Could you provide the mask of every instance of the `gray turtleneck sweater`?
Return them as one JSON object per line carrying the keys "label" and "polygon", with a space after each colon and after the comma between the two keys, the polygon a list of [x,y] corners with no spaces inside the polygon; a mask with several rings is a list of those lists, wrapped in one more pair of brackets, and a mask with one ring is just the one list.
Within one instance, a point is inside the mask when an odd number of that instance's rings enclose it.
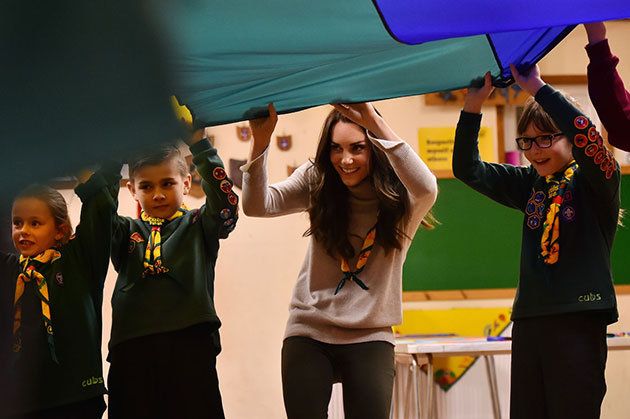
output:
{"label": "gray turtleneck sweater", "polygon": [[[366,265],[359,277],[370,289],[365,290],[349,280],[336,296],[335,289],[343,275],[340,268],[340,260],[329,255],[321,244],[311,236],[307,252],[295,286],[290,304],[290,314],[286,329],[285,336],[305,336],[325,343],[342,344],[377,341],[395,342],[391,327],[402,322],[402,268],[411,240],[404,240],[400,250],[393,249],[387,255],[379,244],[375,245]],[[288,179],[268,186],[266,167],[268,148],[262,155],[240,169],[244,172],[243,183],[243,209],[246,215],[258,217],[273,217],[307,210],[310,205],[310,188],[317,176],[311,162],[304,163]],[[407,236],[413,238],[422,220],[434,203],[437,195],[437,186],[435,177],[411,147],[404,141],[392,141],[370,138],[371,142],[385,153],[390,163],[409,193],[411,210],[401,227]],[[365,181],[355,187],[348,188],[350,196],[350,212],[349,239],[358,255],[366,235],[377,220],[378,199],[369,181]],[[352,270],[356,265],[356,257],[349,261]]]}

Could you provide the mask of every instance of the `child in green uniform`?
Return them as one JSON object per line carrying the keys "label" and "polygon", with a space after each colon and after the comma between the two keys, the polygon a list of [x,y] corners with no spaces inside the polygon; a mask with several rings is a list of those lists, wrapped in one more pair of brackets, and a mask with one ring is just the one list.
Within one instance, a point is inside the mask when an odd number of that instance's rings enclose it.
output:
{"label": "child in green uniform", "polygon": [[512,69],[517,84],[536,99],[527,103],[518,124],[517,144],[531,164],[528,168],[480,161],[477,143],[482,104],[492,91],[490,75],[486,74],[484,87],[469,90],[457,128],[452,168],[455,176],[474,189],[499,203],[524,212],[520,276],[512,314],[513,332],[510,410],[512,419],[521,418],[598,418],[606,387],[604,373],[607,355],[606,326],[618,318],[610,261],[610,254],[618,221],[620,176],[619,166],[590,120],[563,95],[542,81],[536,66],[526,76]]}
{"label": "child in green uniform", "polygon": [[120,165],[108,165],[74,190],[83,202],[80,221],[73,236],[65,200],[59,192],[47,186],[37,185],[26,188],[14,201],[12,211],[12,238],[19,255],[0,254],[0,388],[0,417],[19,418],[100,418],[105,409],[103,396],[105,389],[102,371],[101,346],[102,323],[101,314],[104,281],[108,270],[112,229],[111,220],[116,211],[120,176]]}
{"label": "child in green uniform", "polygon": [[129,190],[142,208],[141,218],[115,217],[112,258],[118,277],[112,299],[113,317],[109,358],[111,365],[108,381],[110,418],[223,418],[223,412],[216,371],[216,357],[220,350],[218,330],[220,325],[214,306],[214,269],[219,247],[219,238],[226,238],[236,225],[238,200],[215,149],[200,134],[189,143],[206,197],[206,204],[199,209],[191,210],[183,209],[183,198],[190,190],[191,178],[184,160],[176,146],[166,146],[131,162],[129,168]]}

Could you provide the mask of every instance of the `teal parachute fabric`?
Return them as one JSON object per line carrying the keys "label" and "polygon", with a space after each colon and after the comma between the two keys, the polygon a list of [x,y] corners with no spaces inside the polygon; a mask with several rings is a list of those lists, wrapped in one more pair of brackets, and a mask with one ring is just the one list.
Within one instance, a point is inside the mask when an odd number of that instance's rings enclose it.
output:
{"label": "teal parachute fabric", "polygon": [[3,59],[0,71],[2,110],[0,114],[0,143],[2,151],[1,164],[3,174],[0,178],[0,208],[4,202],[11,202],[11,194],[30,182],[45,181],[50,177],[75,174],[79,170],[111,158],[120,159],[128,156],[130,149],[175,139],[181,132],[169,103],[171,72],[165,66],[166,60],[155,24],[142,1],[91,1],[67,3],[40,2],[28,0],[10,0],[0,2],[0,49]]}
{"label": "teal parachute fabric", "polygon": [[[406,45],[394,39],[392,26],[386,26],[389,15],[378,9],[380,1],[360,0],[241,0],[237,2],[196,0],[185,2],[161,2],[158,10],[167,30],[175,60],[176,94],[180,103],[186,104],[200,124],[213,125],[246,119],[264,114],[267,103],[273,101],[281,113],[332,102],[375,100],[464,87],[487,71],[491,71],[497,83],[510,83],[507,67],[512,62],[526,66],[536,62],[580,22],[630,16],[630,2],[606,0],[604,7],[598,2],[579,0],[547,2],[555,4],[556,15],[538,13],[529,18],[530,3],[520,3],[507,14],[503,13],[504,3],[495,1],[471,1],[453,2],[388,0],[386,5],[398,5],[402,12],[422,19],[404,21],[418,45]],[[473,19],[466,19],[466,8],[477,8]],[[413,5],[431,5],[427,10],[409,10]]]}

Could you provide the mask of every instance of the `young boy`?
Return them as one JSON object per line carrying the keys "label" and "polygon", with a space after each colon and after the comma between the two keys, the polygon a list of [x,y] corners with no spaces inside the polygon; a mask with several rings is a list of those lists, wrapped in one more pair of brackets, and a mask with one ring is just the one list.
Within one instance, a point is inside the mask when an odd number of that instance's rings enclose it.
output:
{"label": "young boy", "polygon": [[215,149],[199,133],[189,143],[194,162],[201,177],[207,203],[198,210],[183,209],[183,199],[191,188],[191,178],[185,161],[176,146],[165,146],[129,163],[129,190],[142,209],[141,218],[116,217],[111,259],[119,275],[112,299],[113,317],[109,358],[111,365],[108,381],[110,418],[224,418],[216,370],[216,357],[220,350],[218,329],[220,325],[214,306],[214,268],[219,248],[219,238],[225,238],[234,229],[238,214],[238,200]]}
{"label": "young boy", "polygon": [[527,103],[519,120],[517,144],[531,164],[528,168],[480,161],[477,143],[482,104],[492,91],[490,75],[486,74],[484,87],[469,90],[456,132],[453,160],[453,171],[456,177],[475,190],[504,205],[522,211],[524,215],[519,283],[513,307],[512,358],[510,407],[510,419],[565,418],[598,418],[606,387],[604,374],[607,354],[606,325],[616,321],[618,316],[612,278],[610,255],[618,222],[620,174],[619,166],[590,120],[563,95],[542,81],[536,66],[526,76],[513,69],[513,75],[520,87],[536,99]]}

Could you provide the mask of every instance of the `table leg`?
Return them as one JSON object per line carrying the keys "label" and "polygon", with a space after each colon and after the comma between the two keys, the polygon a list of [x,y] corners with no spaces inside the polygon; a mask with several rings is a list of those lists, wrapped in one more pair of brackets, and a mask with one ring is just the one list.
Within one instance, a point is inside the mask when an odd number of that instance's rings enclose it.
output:
{"label": "table leg", "polygon": [[433,358],[432,354],[427,354],[428,361],[427,368],[427,398],[426,419],[434,419],[434,406],[435,402],[434,397],[434,377]]}
{"label": "table leg", "polygon": [[484,355],[484,360],[485,360],[487,376],[490,389],[491,397],[494,419],[501,419],[501,415],[500,404],[498,394],[498,385],[496,377],[496,372],[494,359],[494,355]]}
{"label": "table leg", "polygon": [[[418,378],[419,370],[419,366],[414,355],[412,359],[410,367],[410,376],[412,383],[413,394],[410,390],[407,394],[407,398],[409,398],[413,395],[415,397],[416,405],[416,418],[420,419],[421,411],[421,406],[419,394],[419,376]],[[406,411],[405,418],[410,418],[412,417],[409,411]],[[411,402],[407,405],[411,406]]]}

